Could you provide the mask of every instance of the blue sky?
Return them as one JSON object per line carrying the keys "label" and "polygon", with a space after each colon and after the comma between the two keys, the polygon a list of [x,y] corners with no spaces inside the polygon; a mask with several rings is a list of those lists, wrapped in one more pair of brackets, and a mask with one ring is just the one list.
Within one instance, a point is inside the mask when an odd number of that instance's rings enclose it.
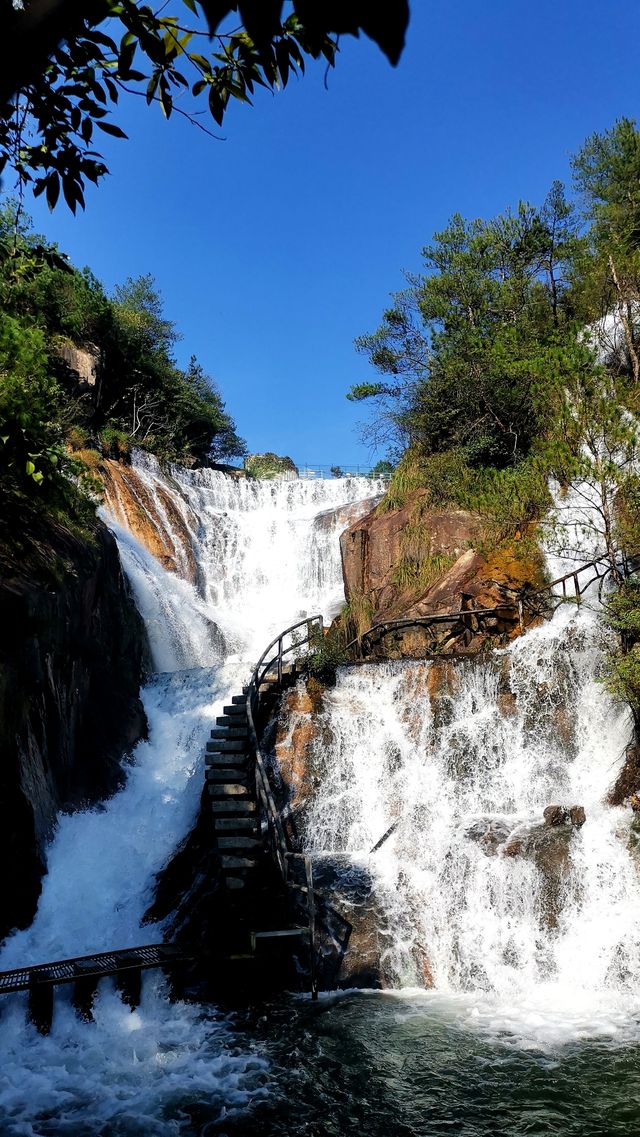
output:
{"label": "blue sky", "polygon": [[395,70],[369,40],[346,40],[326,91],[321,65],[277,95],[259,91],[253,108],[234,107],[225,120],[225,141],[217,143],[175,116],[169,123],[140,99],[121,104],[119,121],[131,136],[127,143],[103,138],[111,176],[97,189],[88,189],[86,213],[74,219],[62,205],[52,216],[40,201],[31,209],[36,225],[81,264],[88,264],[109,289],[129,276],[152,272],[164,296],[166,311],[183,333],[180,358],[195,354],[221,387],[229,410],[251,449],[289,453],[297,463],[368,463],[371,454],[358,438],[356,425],[366,414],[344,398],[351,383],[371,378],[366,361],[354,352],[353,337],[376,328],[390,292],[403,286],[402,269],[419,269],[420,249],[455,210],[470,216],[490,216],[522,198],[540,202],[554,178],[568,179],[570,155],[590,132],[607,128],[621,114],[640,118],[640,81],[635,63],[640,17],[638,5],[617,0],[487,0],[414,0],[406,52]]}

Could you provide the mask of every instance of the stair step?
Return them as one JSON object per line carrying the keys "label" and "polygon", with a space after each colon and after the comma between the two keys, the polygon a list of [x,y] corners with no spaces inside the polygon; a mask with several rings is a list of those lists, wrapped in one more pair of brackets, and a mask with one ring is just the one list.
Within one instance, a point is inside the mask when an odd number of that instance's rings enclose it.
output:
{"label": "stair step", "polygon": [[256,863],[254,858],[225,854],[220,857],[223,870],[248,870],[256,867]]}
{"label": "stair step", "polygon": [[209,782],[208,785],[210,797],[223,797],[230,796],[244,798],[254,797],[248,785],[235,782],[213,783]]}
{"label": "stair step", "polygon": [[251,937],[252,941],[273,939],[293,937],[309,936],[309,927],[295,927],[291,928],[252,932]]}
{"label": "stair step", "polygon": [[225,727],[218,727],[211,730],[211,739],[248,739],[248,728],[245,726],[234,727],[236,726],[229,726]]}
{"label": "stair step", "polygon": [[257,820],[253,817],[216,817],[214,820],[214,828],[217,836],[218,834],[226,836],[232,834],[240,834],[245,835],[258,833]]}
{"label": "stair step", "polygon": [[[226,887],[227,889],[238,890],[246,887],[246,881],[240,877],[238,877],[227,875],[225,881]],[[240,956],[237,958],[245,958],[244,956]]]}
{"label": "stair step", "polygon": [[211,804],[213,813],[230,813],[247,814],[256,812],[256,802],[252,800],[244,800],[240,799],[232,800],[213,800]]}
{"label": "stair step", "polygon": [[225,714],[216,717],[216,727],[229,727],[241,729],[247,729],[247,724],[246,715],[230,714],[225,713]]}
{"label": "stair step", "polygon": [[246,721],[246,703],[239,705],[229,705],[223,707],[223,715],[227,717],[237,717]]}
{"label": "stair step", "polygon": [[246,705],[247,699],[246,694],[232,696],[231,702],[233,705],[240,706],[244,709]]}
{"label": "stair step", "polygon": [[246,774],[252,773],[254,768],[250,765],[245,754],[207,754],[205,765],[205,771],[231,770],[241,778]]}
{"label": "stair step", "polygon": [[247,785],[251,776],[249,772],[244,771],[240,768],[228,768],[227,767],[208,767],[206,770],[206,780],[211,783],[228,782],[235,782],[240,784]]}
{"label": "stair step", "polygon": [[206,751],[212,753],[232,752],[241,753],[247,753],[247,749],[248,743],[244,740],[232,738],[212,739],[206,743]]}
{"label": "stair step", "polygon": [[258,850],[261,846],[261,841],[254,837],[239,835],[225,836],[217,835],[216,840],[219,849],[232,850],[253,849]]}

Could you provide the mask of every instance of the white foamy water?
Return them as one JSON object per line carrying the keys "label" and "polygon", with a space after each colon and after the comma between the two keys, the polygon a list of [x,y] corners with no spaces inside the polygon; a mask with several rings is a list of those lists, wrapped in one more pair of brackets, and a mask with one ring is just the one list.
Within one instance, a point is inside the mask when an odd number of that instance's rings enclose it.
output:
{"label": "white foamy water", "polygon": [[[276,633],[305,614],[329,613],[343,597],[338,538],[349,518],[366,509],[357,503],[380,491],[380,484],[353,478],[332,481],[243,484],[218,473],[173,471],[173,480],[164,478],[153,461],[144,461],[137,470],[151,491],[160,482],[192,529],[198,579],[195,586],[168,573],[115,519],[110,519],[137,602],[147,627],[157,675],[143,693],[150,736],[136,747],[123,791],[91,810],[61,817],[47,856],[48,871],[33,926],[9,939],[0,955],[0,969],[160,940],[161,929],[140,924],[153,892],[154,877],[194,822],[202,785],[204,743],[217,714],[245,681],[259,654]],[[166,1137],[180,1132],[194,1109],[203,1122],[218,1122],[265,1093],[266,1063],[212,1011],[169,1002],[161,975],[146,975],[142,1005],[133,1014],[124,1006],[109,980],[101,982],[94,1024],[79,1023],[64,990],[56,994],[53,1033],[44,1039],[25,1021],[25,997],[7,997],[0,1008],[0,1130],[12,1134],[150,1134]]]}
{"label": "white foamy water", "polygon": [[[453,998],[463,1021],[493,1033],[505,1029],[533,1042],[603,1035],[622,1038],[640,1034],[640,928],[637,917],[640,866],[628,850],[630,810],[608,808],[605,799],[621,765],[631,726],[628,711],[615,705],[594,675],[604,636],[596,612],[566,606],[547,624],[532,631],[489,660],[458,662],[449,679],[429,680],[432,664],[404,662],[370,665],[341,672],[336,688],[325,697],[326,719],[314,769],[322,779],[306,820],[305,847],[318,851],[345,851],[371,872],[382,908],[383,965],[394,987],[422,987],[431,977],[436,991],[424,999]],[[533,832],[542,825],[544,807],[555,803],[584,806],[587,820],[552,857],[552,871],[525,850]],[[375,855],[370,850],[398,817],[398,829]],[[497,849],[480,840],[490,826],[503,837]]]}

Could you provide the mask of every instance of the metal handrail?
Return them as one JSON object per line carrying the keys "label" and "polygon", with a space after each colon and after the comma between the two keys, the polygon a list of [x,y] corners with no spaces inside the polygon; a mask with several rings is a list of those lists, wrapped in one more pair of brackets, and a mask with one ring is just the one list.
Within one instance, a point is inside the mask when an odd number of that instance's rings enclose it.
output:
{"label": "metal handrail", "polygon": [[[286,887],[291,888],[297,887],[290,877],[289,868],[290,858],[297,857],[302,860],[307,884],[306,894],[309,930],[311,996],[317,999],[317,986],[315,962],[315,907],[312,865],[308,854],[298,854],[290,850],[281,814],[274,797],[269,780],[255,719],[260,700],[260,689],[266,678],[275,668],[278,686],[282,683],[284,657],[312,642],[314,630],[322,634],[323,624],[322,614],[303,619],[290,626],[273,639],[264,651],[253,672],[247,688],[246,701],[249,733],[255,755],[256,779],[256,788],[263,815],[267,823],[267,833],[273,854]],[[285,647],[284,639],[304,626],[306,634]],[[269,654],[277,644],[277,653],[270,658]]]}
{"label": "metal handrail", "polygon": [[[420,617],[406,618],[394,621],[382,621],[372,626],[346,646],[346,651],[357,645],[363,645],[374,633],[379,632],[379,638],[394,630],[411,627],[428,626],[439,623],[455,623],[468,617],[487,616],[506,611],[518,613],[521,629],[524,630],[524,620],[525,608],[530,608],[533,597],[548,593],[555,587],[562,585],[563,595],[557,598],[559,603],[571,600],[567,593],[567,582],[573,579],[575,600],[580,606],[582,596],[595,581],[600,581],[597,597],[601,599],[604,583],[608,576],[613,573],[613,566],[607,556],[603,555],[574,569],[536,589],[521,588],[517,594],[517,600],[490,608],[461,608],[454,612],[428,614]],[[629,567],[629,562],[639,557],[640,553],[625,556],[620,570],[624,579],[635,571]],[[582,586],[577,578],[584,572],[595,569],[595,574]]]}

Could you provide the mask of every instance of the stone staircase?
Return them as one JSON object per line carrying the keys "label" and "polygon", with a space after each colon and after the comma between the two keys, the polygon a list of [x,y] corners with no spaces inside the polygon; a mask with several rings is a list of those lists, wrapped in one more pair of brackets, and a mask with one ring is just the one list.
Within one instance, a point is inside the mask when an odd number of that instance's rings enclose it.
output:
{"label": "stone staircase", "polygon": [[255,780],[255,772],[250,743],[246,701],[248,689],[244,689],[242,695],[233,696],[230,705],[223,708],[223,715],[217,718],[216,725],[206,746],[206,776],[211,802],[216,842],[219,850],[226,888],[231,891],[246,888],[256,867],[261,847]]}
{"label": "stone staircase", "polygon": [[[248,688],[243,688],[242,694],[233,696],[230,705],[223,707],[223,715],[216,719],[216,725],[206,746],[205,766],[212,811],[216,843],[219,850],[226,890],[233,891],[250,888],[263,847],[255,778],[255,759],[250,736],[247,709]],[[282,665],[280,674],[267,674],[260,683],[259,694],[260,704],[264,705],[272,694],[295,681],[296,673],[293,665]]]}

